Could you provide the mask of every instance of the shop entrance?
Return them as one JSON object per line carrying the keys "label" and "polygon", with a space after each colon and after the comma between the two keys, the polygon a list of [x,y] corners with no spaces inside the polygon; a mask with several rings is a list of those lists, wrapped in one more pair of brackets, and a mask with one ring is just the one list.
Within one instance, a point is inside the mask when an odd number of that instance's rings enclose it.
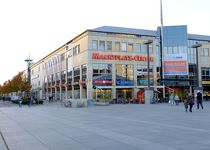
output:
{"label": "shop entrance", "polygon": [[133,101],[133,89],[117,89],[116,92],[117,96],[116,94],[117,99],[117,103],[132,103]]}

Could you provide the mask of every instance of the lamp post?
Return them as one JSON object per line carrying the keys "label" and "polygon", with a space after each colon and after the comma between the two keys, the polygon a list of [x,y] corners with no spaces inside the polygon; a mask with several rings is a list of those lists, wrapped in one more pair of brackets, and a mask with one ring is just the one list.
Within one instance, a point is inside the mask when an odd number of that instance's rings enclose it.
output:
{"label": "lamp post", "polygon": [[196,42],[196,44],[192,45],[193,46],[191,47],[196,49],[196,73],[197,71],[196,75],[197,73],[196,80],[196,88],[194,90],[194,94],[196,94],[198,90],[202,90],[202,87],[200,87],[199,80],[199,68],[198,53],[198,48],[202,46],[202,44]]}
{"label": "lamp post", "polygon": [[148,81],[148,88],[150,88],[150,60],[149,49],[149,45],[154,41],[151,40],[149,40],[143,43],[146,45],[147,45],[147,67]]}
{"label": "lamp post", "polygon": [[[29,56],[26,60],[25,58],[25,62],[27,62],[27,73],[28,77],[26,78],[28,78],[28,82],[31,86],[31,65],[32,59],[30,59],[30,54]],[[29,94],[29,98],[30,96],[29,101],[29,107],[31,105],[32,99],[32,94],[30,90]]]}
{"label": "lamp post", "polygon": [[150,87],[150,60],[149,49],[149,45],[154,42],[152,40],[148,40],[143,43],[144,44],[147,46],[147,67],[148,81],[147,87],[145,89],[145,93],[144,91],[145,95],[145,104],[149,104],[153,103],[153,100],[154,88]]}
{"label": "lamp post", "polygon": [[28,78],[27,76],[29,84],[31,84],[31,65],[32,59],[30,59],[30,54],[29,56],[26,60],[25,58],[25,62],[27,62],[27,72]]}

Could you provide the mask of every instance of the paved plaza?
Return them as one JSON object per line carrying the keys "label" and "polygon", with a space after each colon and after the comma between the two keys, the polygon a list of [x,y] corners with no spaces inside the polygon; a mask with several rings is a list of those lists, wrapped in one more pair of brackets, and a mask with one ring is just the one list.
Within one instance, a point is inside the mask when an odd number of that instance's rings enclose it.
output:
{"label": "paved plaza", "polygon": [[66,108],[60,103],[46,103],[43,105],[37,105],[29,107],[27,105],[20,108],[16,105],[3,104],[1,101],[0,114],[0,130],[1,134],[0,139],[0,150],[85,150],[210,150],[210,102],[204,102],[204,109],[202,110],[193,108],[193,113],[185,112],[183,104],[176,106],[171,106],[167,103],[146,105],[142,104],[118,104],[106,106],[93,106],[85,108]]}

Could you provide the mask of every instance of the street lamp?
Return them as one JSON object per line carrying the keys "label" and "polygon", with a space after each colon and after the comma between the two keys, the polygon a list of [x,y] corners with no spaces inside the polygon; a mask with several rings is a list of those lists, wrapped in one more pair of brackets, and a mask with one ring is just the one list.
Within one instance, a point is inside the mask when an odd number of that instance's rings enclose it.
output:
{"label": "street lamp", "polygon": [[148,85],[145,89],[145,93],[144,91],[145,97],[145,104],[149,104],[153,103],[153,100],[154,88],[150,87],[150,60],[149,49],[149,45],[154,42],[152,40],[148,40],[143,43],[143,44],[147,45],[147,67],[148,81]]}
{"label": "street lamp", "polygon": [[198,90],[202,90],[201,86],[200,88],[199,79],[199,68],[198,53],[198,48],[202,46],[202,44],[196,42],[196,44],[192,45],[193,46],[191,47],[196,49],[196,73],[197,71],[196,75],[197,73],[196,80],[196,86],[197,86],[194,90],[194,94],[196,94]]}
{"label": "street lamp", "polygon": [[[31,86],[31,65],[32,59],[30,59],[30,54],[29,56],[26,60],[25,58],[25,62],[27,62],[27,72],[28,76],[27,79],[28,77],[28,82]],[[29,107],[31,105],[32,99],[32,94],[30,90],[29,95],[30,98],[29,103]]]}
{"label": "street lamp", "polygon": [[148,81],[148,88],[150,88],[150,60],[149,49],[149,45],[154,42],[151,40],[149,40],[143,43],[143,44],[147,45],[147,67]]}
{"label": "street lamp", "polygon": [[27,76],[29,84],[31,83],[31,65],[32,59],[30,59],[30,54],[29,56],[26,60],[25,58],[25,62],[27,62],[27,70],[28,78]]}

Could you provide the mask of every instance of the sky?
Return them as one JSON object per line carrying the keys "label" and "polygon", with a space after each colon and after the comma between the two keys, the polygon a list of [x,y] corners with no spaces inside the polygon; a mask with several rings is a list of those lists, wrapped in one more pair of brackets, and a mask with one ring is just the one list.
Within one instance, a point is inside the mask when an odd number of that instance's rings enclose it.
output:
{"label": "sky", "polygon": [[[30,57],[35,63],[56,49],[72,39],[76,36],[88,29],[93,29],[102,26],[112,26],[156,30],[160,23],[160,0],[79,0],[0,0],[0,70],[0,84],[2,84],[6,81],[11,79],[20,72],[26,69],[27,65],[24,60],[30,55]],[[163,21],[164,25],[188,25],[188,33],[206,35],[210,35],[210,19],[209,12],[210,0],[162,0],[163,6]]]}

